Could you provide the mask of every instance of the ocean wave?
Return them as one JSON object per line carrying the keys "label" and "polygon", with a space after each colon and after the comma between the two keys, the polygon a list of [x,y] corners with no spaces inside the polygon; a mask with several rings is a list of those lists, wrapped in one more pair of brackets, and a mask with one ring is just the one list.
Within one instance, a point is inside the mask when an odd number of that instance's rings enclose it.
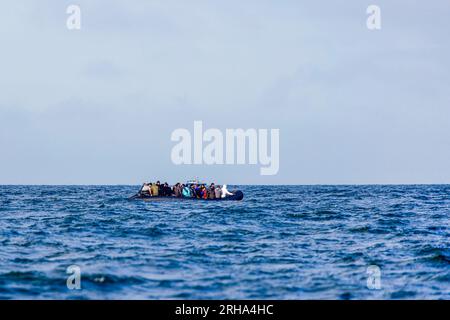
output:
{"label": "ocean wave", "polygon": [[[0,298],[11,299],[33,298],[100,299],[151,298],[186,299],[253,299],[366,299],[377,298],[398,299],[437,298],[448,299],[450,265],[448,214],[450,206],[450,186],[235,186],[244,191],[245,197],[242,202],[148,202],[127,200],[137,186],[32,186],[25,188],[18,186],[0,186]],[[377,265],[381,270],[383,294],[366,289],[368,265]],[[66,268],[71,265],[80,265],[82,290],[77,292],[68,290]]]}

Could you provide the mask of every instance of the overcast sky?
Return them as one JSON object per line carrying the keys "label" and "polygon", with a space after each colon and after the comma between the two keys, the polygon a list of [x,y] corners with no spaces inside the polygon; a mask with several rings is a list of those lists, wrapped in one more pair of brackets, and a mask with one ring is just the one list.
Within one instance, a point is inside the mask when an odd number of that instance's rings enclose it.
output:
{"label": "overcast sky", "polygon": [[[450,2],[445,0],[430,1],[260,1],[172,1],[102,1],[98,0],[60,1],[7,0],[2,2],[0,9],[0,184],[138,184],[145,180],[181,181],[194,176],[210,181],[233,184],[450,183]],[[202,120],[205,128],[280,128],[280,170],[276,176],[260,176],[260,165],[175,166],[169,156],[174,143],[170,139],[171,132],[179,127],[193,131],[193,120]],[[366,28],[366,9],[371,3],[381,7],[382,30],[371,31]],[[66,9],[72,3],[81,7],[81,30],[68,30]]]}

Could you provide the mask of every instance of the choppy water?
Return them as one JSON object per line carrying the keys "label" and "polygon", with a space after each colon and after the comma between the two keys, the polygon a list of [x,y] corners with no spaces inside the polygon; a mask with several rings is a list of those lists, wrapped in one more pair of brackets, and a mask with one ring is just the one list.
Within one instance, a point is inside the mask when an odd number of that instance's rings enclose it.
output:
{"label": "choppy water", "polygon": [[[119,299],[325,299],[450,299],[450,185],[425,186],[244,186],[245,199],[240,202],[150,202],[125,200],[137,189],[131,186],[104,187],[100,186],[0,186],[0,298]],[[66,286],[66,267],[77,264],[81,269],[81,290],[69,290]],[[381,269],[381,290],[367,289],[367,268],[371,264]]]}

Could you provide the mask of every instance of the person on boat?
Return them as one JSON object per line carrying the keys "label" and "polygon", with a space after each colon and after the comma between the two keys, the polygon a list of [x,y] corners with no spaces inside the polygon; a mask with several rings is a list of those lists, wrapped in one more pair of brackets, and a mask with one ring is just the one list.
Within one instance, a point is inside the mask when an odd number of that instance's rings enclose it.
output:
{"label": "person on boat", "polygon": [[216,188],[215,186],[214,194],[215,192],[215,198],[220,199],[222,194],[221,188],[219,184]]}
{"label": "person on boat", "polygon": [[214,183],[211,183],[210,187],[208,191],[208,198],[211,199],[215,199],[215,187]]}
{"label": "person on boat", "polygon": [[206,185],[202,185],[200,191],[200,195],[202,199],[208,199],[208,192],[205,186]]}
{"label": "person on boat", "polygon": [[199,185],[194,185],[194,196],[197,198],[201,198],[201,186]]}
{"label": "person on boat", "polygon": [[209,197],[209,193],[208,189],[206,185],[203,185],[202,188],[203,192],[202,190],[203,193],[202,194],[203,199],[208,199]]}
{"label": "person on boat", "polygon": [[171,196],[172,194],[172,190],[169,186],[167,182],[165,182],[163,186],[163,195],[166,196]]}
{"label": "person on boat", "polygon": [[157,181],[156,184],[156,185],[158,189],[158,195],[161,196],[163,195],[163,187],[160,182],[161,181]]}
{"label": "person on boat", "polygon": [[191,196],[195,198],[197,198],[197,192],[198,186],[195,184],[191,186]]}
{"label": "person on boat", "polygon": [[190,186],[186,186],[182,185],[182,196],[187,198],[190,197],[191,197],[191,191],[189,187]]}
{"label": "person on boat", "polygon": [[175,185],[171,187],[169,186],[171,188],[171,192],[174,197],[175,195],[175,189],[179,189],[179,183],[175,184]]}
{"label": "person on boat", "polygon": [[[174,191],[174,195],[177,197],[182,197],[182,193],[184,186],[183,184],[179,183],[178,182]],[[175,192],[176,189],[176,194]]]}
{"label": "person on boat", "polygon": [[159,189],[157,185],[158,184],[150,183],[150,188],[152,197],[153,196],[158,196],[159,194]]}
{"label": "person on boat", "polygon": [[174,185],[173,186],[171,189],[172,189],[172,193],[175,197],[177,193],[178,183]]}
{"label": "person on boat", "polygon": [[161,196],[165,196],[165,190],[166,192],[164,184],[160,184],[158,188],[159,190],[159,195]]}
{"label": "person on boat", "polygon": [[174,187],[173,186],[173,191],[172,191],[174,196],[176,197],[180,197],[181,195],[181,191],[182,191],[180,183],[176,183]]}
{"label": "person on boat", "polygon": [[140,191],[140,194],[147,195],[151,195],[150,188],[150,184],[148,183],[143,183],[142,187]]}
{"label": "person on boat", "polygon": [[224,198],[227,196],[228,196],[235,195],[227,190],[227,186],[225,183],[222,187],[221,192],[221,197]]}

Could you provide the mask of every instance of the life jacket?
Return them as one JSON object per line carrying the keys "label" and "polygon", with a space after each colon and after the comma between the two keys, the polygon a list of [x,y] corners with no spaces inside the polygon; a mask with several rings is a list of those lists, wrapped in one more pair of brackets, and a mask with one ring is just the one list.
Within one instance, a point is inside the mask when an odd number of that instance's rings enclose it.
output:
{"label": "life jacket", "polygon": [[208,194],[207,189],[203,189],[201,192],[201,197],[204,199],[208,199]]}
{"label": "life jacket", "polygon": [[158,196],[159,194],[159,189],[157,185],[153,184],[151,187],[151,192],[152,196]]}
{"label": "life jacket", "polygon": [[182,195],[185,197],[190,197],[191,195],[190,189],[188,187],[184,187],[182,191]]}

